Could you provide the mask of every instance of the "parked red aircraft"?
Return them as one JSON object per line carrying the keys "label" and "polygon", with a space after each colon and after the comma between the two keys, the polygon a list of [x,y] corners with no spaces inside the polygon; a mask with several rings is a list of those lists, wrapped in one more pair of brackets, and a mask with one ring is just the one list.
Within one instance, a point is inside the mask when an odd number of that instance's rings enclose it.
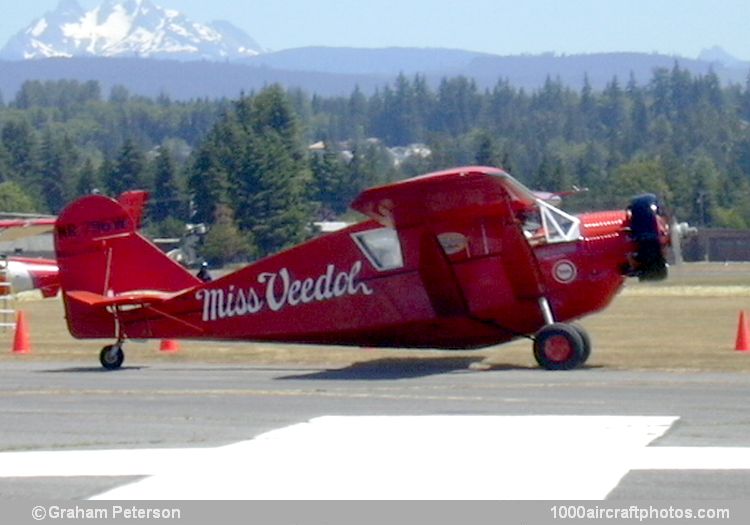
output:
{"label": "parked red aircraft", "polygon": [[116,369],[123,363],[123,342],[129,338],[162,338],[221,339],[394,347],[465,349],[498,344],[526,335],[534,339],[534,354],[539,364],[547,369],[570,369],[582,365],[591,353],[589,338],[580,326],[566,323],[607,306],[629,275],[645,280],[666,278],[665,252],[669,231],[652,194],[635,198],[627,210],[570,215],[542,200],[501,169],[466,166],[365,190],[351,205],[371,219],[269,257],[206,284],[167,257],[137,231],[136,222],[117,200],[91,195],[73,203],[57,218],[55,241],[69,329],[76,338],[115,338],[117,342],[102,349],[99,359],[105,368]]}
{"label": "parked red aircraft", "polygon": [[[0,257],[0,295],[39,289],[44,297],[51,297],[56,296],[60,288],[56,261],[47,259],[12,256]],[[54,231],[55,217],[18,217],[20,218],[0,219],[0,241],[6,242],[34,236]]]}

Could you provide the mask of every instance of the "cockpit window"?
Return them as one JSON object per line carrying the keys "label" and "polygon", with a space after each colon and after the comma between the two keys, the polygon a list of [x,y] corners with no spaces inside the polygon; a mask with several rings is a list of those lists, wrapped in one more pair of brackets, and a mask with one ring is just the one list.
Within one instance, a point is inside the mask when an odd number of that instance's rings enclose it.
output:
{"label": "cockpit window", "polygon": [[537,200],[537,206],[525,212],[523,218],[523,230],[528,241],[532,244],[555,243],[575,241],[580,238],[580,220],[576,217],[569,214],[541,200]]}
{"label": "cockpit window", "polygon": [[359,248],[375,268],[380,271],[392,270],[403,267],[403,257],[400,244],[396,230],[391,228],[380,228],[378,229],[354,233],[352,236]]}

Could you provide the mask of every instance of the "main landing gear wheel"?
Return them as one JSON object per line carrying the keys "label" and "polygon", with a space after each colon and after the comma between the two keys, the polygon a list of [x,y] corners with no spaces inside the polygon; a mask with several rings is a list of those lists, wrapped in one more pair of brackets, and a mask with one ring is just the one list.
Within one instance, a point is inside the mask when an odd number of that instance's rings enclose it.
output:
{"label": "main landing gear wheel", "polygon": [[576,323],[572,323],[568,326],[570,326],[575,330],[581,338],[584,345],[583,359],[579,365],[580,366],[586,363],[591,354],[592,346],[591,340],[589,335],[587,331],[580,325]]}
{"label": "main landing gear wheel", "polygon": [[108,370],[115,370],[120,368],[124,360],[124,353],[120,345],[114,344],[116,345],[108,345],[102,348],[100,355],[100,361],[103,367]]}
{"label": "main landing gear wheel", "polygon": [[540,366],[548,370],[568,370],[576,368],[582,365],[588,356],[584,339],[577,328],[567,324],[556,323],[543,327],[537,334],[533,344],[535,358]]}

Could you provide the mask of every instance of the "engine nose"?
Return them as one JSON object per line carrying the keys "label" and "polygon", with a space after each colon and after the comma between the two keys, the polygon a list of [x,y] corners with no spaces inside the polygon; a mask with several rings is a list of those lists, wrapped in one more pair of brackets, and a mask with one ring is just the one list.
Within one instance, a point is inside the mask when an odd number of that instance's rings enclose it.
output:
{"label": "engine nose", "polygon": [[668,222],[664,216],[656,196],[651,193],[634,198],[627,209],[630,221],[630,236],[635,245],[635,251],[632,255],[630,275],[636,276],[642,281],[657,281],[665,279],[668,273],[668,267],[666,259],[666,250],[669,243],[669,229]]}

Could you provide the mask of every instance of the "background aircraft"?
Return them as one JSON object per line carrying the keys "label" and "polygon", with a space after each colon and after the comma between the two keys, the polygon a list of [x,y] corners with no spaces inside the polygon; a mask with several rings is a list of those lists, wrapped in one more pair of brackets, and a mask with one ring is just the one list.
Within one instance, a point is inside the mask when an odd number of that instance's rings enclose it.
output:
{"label": "background aircraft", "polygon": [[[0,256],[0,296],[38,289],[44,297],[53,297],[57,295],[60,287],[56,261],[42,258],[23,257],[14,255]],[[0,242],[12,241],[52,232],[54,228],[55,217],[34,217],[18,216],[10,218],[0,219]]]}
{"label": "background aircraft", "polygon": [[590,338],[580,326],[568,322],[608,306],[629,275],[650,281],[667,277],[665,250],[669,242],[669,230],[653,195],[638,196],[626,210],[571,215],[547,203],[499,168],[461,167],[366,190],[351,205],[370,219],[256,262],[206,284],[169,258],[138,232],[138,221],[121,202],[102,196],[87,196],[73,203],[60,214],[55,227],[55,243],[70,333],[79,338],[116,338],[115,344],[104,346],[99,357],[104,368],[120,368],[124,358],[122,347],[127,338],[200,338],[395,347],[466,349],[498,344],[520,337],[532,337],[535,357],[547,369],[571,369],[584,364],[591,352]]}

